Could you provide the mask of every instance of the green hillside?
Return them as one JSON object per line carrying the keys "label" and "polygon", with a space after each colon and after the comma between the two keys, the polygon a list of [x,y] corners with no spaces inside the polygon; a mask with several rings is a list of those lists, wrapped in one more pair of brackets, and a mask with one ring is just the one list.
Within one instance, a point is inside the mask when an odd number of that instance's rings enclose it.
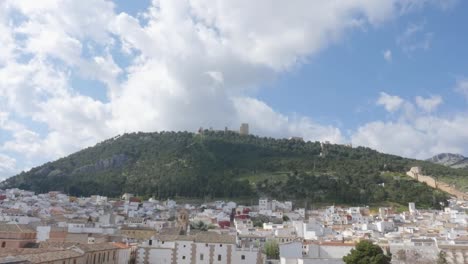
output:
{"label": "green hillside", "polygon": [[434,207],[447,198],[445,194],[432,189],[405,176],[405,172],[412,166],[422,166],[425,173],[449,180],[464,189],[468,174],[468,170],[454,169],[423,161],[407,159],[392,155],[382,154],[368,148],[352,148],[340,145],[327,144],[322,148],[320,143],[239,135],[233,132],[221,132],[205,131],[201,134],[182,132],[141,133],[128,134],[110,139],[61,159],[43,165],[8,179],[1,184],[2,189],[16,187],[41,192],[59,190],[74,195],[87,195],[98,194],[116,197],[122,193],[129,192],[144,196],[153,196],[161,199],[170,197],[215,198],[257,197],[264,195],[280,199],[291,199],[330,203],[363,204],[389,202],[404,204],[413,201],[424,207]]}

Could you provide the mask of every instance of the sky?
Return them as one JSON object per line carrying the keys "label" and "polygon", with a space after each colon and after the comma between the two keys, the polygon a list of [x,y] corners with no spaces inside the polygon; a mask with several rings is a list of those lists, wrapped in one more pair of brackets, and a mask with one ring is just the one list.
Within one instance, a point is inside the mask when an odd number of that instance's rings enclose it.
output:
{"label": "sky", "polygon": [[115,0],[1,0],[0,5],[0,180],[123,133],[163,131],[197,131],[199,127],[238,129],[241,123],[249,123],[252,134],[278,138],[296,136],[309,140],[370,147],[379,151],[414,158],[425,159],[439,153],[447,152],[468,155],[468,34],[468,1],[454,0],[293,0],[289,1],[269,0],[145,0],[137,1]]}

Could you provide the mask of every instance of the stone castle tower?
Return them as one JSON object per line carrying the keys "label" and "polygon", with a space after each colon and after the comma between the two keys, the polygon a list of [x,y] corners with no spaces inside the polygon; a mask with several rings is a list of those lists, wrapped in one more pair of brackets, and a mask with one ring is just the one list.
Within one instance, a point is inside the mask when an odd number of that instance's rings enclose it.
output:
{"label": "stone castle tower", "polygon": [[179,232],[182,236],[183,235],[187,234],[187,232],[189,225],[189,215],[187,210],[183,209],[178,212],[177,223],[177,227],[179,228]]}

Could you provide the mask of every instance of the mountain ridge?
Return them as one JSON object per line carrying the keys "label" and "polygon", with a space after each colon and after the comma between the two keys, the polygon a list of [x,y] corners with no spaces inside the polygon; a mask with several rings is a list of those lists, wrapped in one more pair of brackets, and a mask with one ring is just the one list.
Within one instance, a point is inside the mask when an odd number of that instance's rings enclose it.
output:
{"label": "mountain ridge", "polygon": [[122,193],[127,192],[164,199],[170,197],[196,197],[200,198],[233,197],[257,197],[265,195],[280,199],[300,199],[315,202],[331,202],[357,204],[378,203],[387,201],[403,204],[412,201],[427,207],[437,206],[447,198],[446,194],[413,180],[404,173],[414,166],[421,166],[427,175],[436,175],[458,183],[462,179],[468,179],[468,171],[453,169],[425,161],[420,161],[382,153],[363,147],[352,148],[348,146],[295,140],[267,138],[250,135],[246,136],[231,132],[205,130],[200,133],[178,132],[131,133],[109,139],[60,159],[42,165],[12,177],[1,183],[0,188],[10,188],[14,187],[41,192],[56,190],[79,196],[97,194],[117,197]]}
{"label": "mountain ridge", "polygon": [[426,160],[433,163],[442,165],[453,168],[468,168],[468,158],[460,154],[446,153],[440,153]]}

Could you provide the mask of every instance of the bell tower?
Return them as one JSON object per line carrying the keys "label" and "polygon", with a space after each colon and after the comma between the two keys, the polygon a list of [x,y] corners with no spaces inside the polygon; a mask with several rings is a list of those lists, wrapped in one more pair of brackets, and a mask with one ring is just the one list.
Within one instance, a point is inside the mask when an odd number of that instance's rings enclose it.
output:
{"label": "bell tower", "polygon": [[179,228],[179,232],[181,235],[185,235],[187,232],[188,227],[189,223],[189,215],[186,209],[183,209],[178,212],[177,223],[177,227]]}

